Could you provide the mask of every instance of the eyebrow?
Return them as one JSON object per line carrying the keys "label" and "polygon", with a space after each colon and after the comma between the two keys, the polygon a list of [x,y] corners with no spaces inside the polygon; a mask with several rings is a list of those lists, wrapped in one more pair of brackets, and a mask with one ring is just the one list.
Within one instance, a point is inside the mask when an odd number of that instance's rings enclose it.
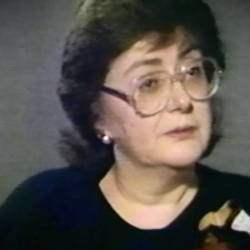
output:
{"label": "eyebrow", "polygon": [[[153,66],[158,66],[163,64],[163,63],[162,59],[158,58],[153,58],[151,59],[147,59],[134,62],[125,72],[124,75],[126,75],[130,72],[142,66],[150,65]],[[184,49],[179,52],[178,57],[180,59],[184,57],[192,51],[196,50],[200,50],[200,49],[197,45],[193,44]]]}
{"label": "eyebrow", "polygon": [[148,65],[157,66],[162,65],[163,62],[162,61],[160,58],[154,58],[150,59],[147,59],[134,62],[125,72],[124,74],[126,75],[130,72],[137,68],[139,68],[139,67]]}
{"label": "eyebrow", "polygon": [[184,57],[191,52],[197,50],[197,51],[201,51],[201,48],[196,44],[191,44],[191,45],[185,48],[179,52],[178,58],[180,59]]}

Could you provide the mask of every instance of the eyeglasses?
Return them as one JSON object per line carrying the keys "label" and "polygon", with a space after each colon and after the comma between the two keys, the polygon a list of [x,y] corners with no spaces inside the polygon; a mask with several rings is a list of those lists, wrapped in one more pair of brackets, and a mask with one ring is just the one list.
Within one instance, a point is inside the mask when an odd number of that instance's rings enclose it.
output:
{"label": "eyeglasses", "polygon": [[133,80],[132,83],[135,87],[134,92],[130,95],[118,90],[104,86],[102,86],[101,91],[117,97],[126,102],[132,107],[133,107],[136,113],[142,116],[152,116],[162,111],[165,107],[170,97],[173,83],[178,81],[182,84],[183,88],[190,98],[196,101],[204,101],[212,97],[218,90],[221,78],[222,71],[216,62],[213,58],[203,58],[195,60],[193,59],[188,59],[179,66],[175,74],[169,74],[168,72],[162,71],[150,72],[137,79]]}

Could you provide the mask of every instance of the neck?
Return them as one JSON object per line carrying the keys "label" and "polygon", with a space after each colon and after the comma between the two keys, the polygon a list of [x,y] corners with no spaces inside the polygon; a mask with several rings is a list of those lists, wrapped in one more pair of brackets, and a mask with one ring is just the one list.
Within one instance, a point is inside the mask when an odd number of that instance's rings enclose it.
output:
{"label": "neck", "polygon": [[168,204],[175,205],[181,203],[188,195],[186,194],[194,194],[197,190],[197,178],[193,166],[186,167],[181,169],[165,166],[139,166],[126,161],[116,161],[116,163],[110,170],[104,180],[105,181],[114,187],[114,191],[119,193],[123,198],[131,202],[139,204],[152,205]]}

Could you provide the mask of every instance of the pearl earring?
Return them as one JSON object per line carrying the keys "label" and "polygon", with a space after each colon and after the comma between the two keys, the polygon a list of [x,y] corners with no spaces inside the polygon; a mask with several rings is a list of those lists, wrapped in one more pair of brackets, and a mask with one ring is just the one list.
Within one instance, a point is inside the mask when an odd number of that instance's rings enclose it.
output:
{"label": "pearl earring", "polygon": [[109,136],[105,135],[102,137],[102,142],[105,144],[110,144],[111,142],[111,138]]}

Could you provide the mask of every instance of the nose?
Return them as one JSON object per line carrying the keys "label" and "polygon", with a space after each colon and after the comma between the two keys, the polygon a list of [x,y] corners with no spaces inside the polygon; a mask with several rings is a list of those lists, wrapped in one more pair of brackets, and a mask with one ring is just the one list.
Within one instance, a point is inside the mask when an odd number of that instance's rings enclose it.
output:
{"label": "nose", "polygon": [[171,113],[177,111],[184,113],[187,113],[191,111],[193,107],[192,100],[188,93],[186,91],[181,81],[173,81],[172,83],[172,87],[170,92],[166,106],[166,109]]}

